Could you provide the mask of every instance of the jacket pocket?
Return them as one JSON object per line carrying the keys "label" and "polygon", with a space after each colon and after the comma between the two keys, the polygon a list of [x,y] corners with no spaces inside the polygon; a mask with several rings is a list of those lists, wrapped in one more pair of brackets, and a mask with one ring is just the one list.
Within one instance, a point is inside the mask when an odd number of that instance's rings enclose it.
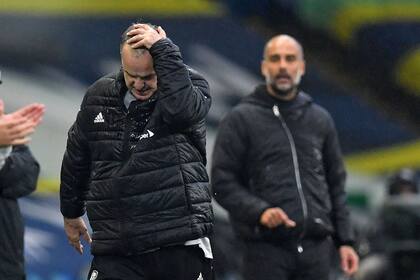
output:
{"label": "jacket pocket", "polygon": [[324,238],[333,234],[334,230],[332,226],[329,221],[325,221],[324,219],[317,217],[313,218],[312,218],[308,221],[307,228],[307,236],[309,237],[318,239],[319,238]]}

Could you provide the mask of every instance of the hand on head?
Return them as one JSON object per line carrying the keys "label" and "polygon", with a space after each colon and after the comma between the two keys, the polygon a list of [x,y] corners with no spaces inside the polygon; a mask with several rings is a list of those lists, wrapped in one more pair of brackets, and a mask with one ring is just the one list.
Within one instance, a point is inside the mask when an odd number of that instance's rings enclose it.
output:
{"label": "hand on head", "polygon": [[134,24],[134,29],[127,33],[131,38],[127,40],[127,44],[129,44],[133,48],[142,48],[150,49],[153,44],[162,39],[166,37],[166,33],[160,26],[155,29],[148,24]]}
{"label": "hand on head", "polygon": [[40,124],[45,111],[45,107],[43,104],[35,103],[28,105],[17,110],[9,114],[4,114],[4,104],[2,100],[0,100],[0,146],[16,145],[27,144],[30,140],[29,135],[35,131],[36,126]]}

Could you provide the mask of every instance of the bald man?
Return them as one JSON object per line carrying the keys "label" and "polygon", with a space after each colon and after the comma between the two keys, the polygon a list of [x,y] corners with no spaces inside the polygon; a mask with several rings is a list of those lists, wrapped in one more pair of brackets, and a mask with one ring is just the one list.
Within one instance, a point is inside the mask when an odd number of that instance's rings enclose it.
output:
{"label": "bald man", "polygon": [[348,275],[353,275],[358,269],[358,258],[352,246],[354,242],[346,204],[345,181],[346,176],[336,131],[331,117],[326,110],[315,104],[309,96],[298,88],[305,71],[305,64],[302,46],[293,37],[286,35],[279,35],[268,41],[264,49],[261,71],[265,79],[265,84],[256,87],[255,91],[244,99],[221,121],[213,155],[211,178],[215,199],[229,212],[234,229],[245,243],[244,266],[243,277],[248,280],[262,279],[267,280],[298,280],[308,279],[327,280],[331,264],[331,250],[335,247],[339,252],[342,270]]}
{"label": "bald man", "polygon": [[[82,238],[91,244],[91,252],[94,257],[87,279],[183,280],[188,279],[212,279],[212,254],[209,237],[212,230],[213,217],[206,165],[204,120],[209,110],[211,101],[208,84],[203,77],[183,63],[179,48],[169,39],[161,27],[140,23],[131,25],[122,35],[120,46],[121,70],[117,73],[108,75],[100,79],[89,88],[75,122],[69,131],[67,147],[62,166],[60,198],[65,230],[69,242],[79,253],[83,253]],[[93,233],[89,234],[82,216],[86,211]]]}

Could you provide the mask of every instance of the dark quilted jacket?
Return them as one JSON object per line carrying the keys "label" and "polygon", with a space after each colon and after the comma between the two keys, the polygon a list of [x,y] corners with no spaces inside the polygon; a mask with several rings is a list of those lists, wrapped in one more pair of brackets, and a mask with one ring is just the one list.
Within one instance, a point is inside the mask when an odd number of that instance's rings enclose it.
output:
{"label": "dark quilted jacket", "polygon": [[[346,175],[335,127],[332,118],[326,110],[314,103],[310,97],[303,92],[299,93],[293,101],[283,102],[271,97],[267,92],[265,86],[258,86],[254,93],[248,96],[227,116],[221,122],[213,154],[212,169],[212,183],[216,200],[229,211],[235,229],[243,239],[283,242],[305,238],[321,238],[331,235],[337,245],[352,245],[354,238],[350,223],[349,211],[346,205],[345,181]],[[262,213],[269,207],[280,207],[297,223],[296,227],[287,229],[283,225],[270,230],[260,225],[259,220]]]}
{"label": "dark quilted jacket", "polygon": [[150,50],[158,80],[158,90],[155,94],[156,100],[150,117],[143,129],[139,129],[139,116],[144,108],[144,102],[133,101],[127,111],[122,100],[127,90],[121,72],[103,77],[90,87],[83,101],[76,121],[69,131],[67,147],[62,167],[60,196],[61,200],[61,212],[65,217],[72,218],[82,216],[86,209],[93,232],[92,254],[102,255],[107,254],[127,255],[138,254],[164,246],[178,244],[208,235],[212,228],[213,215],[206,168],[205,139],[205,131],[204,120],[209,110],[211,101],[207,81],[196,72],[184,65],[178,47],[166,38],[154,44]]}

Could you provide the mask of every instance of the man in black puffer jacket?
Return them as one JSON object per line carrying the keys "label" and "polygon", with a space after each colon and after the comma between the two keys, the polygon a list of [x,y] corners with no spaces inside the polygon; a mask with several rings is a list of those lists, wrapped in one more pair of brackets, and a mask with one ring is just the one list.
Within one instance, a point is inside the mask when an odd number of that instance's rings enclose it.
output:
{"label": "man in black puffer jacket", "polygon": [[168,39],[163,29],[149,24],[133,24],[122,34],[121,49],[122,71],[101,78],[90,87],[84,98],[76,121],[69,131],[67,149],[63,159],[60,195],[66,233],[70,243],[78,252],[83,253],[80,236],[92,241],[81,217],[86,211],[93,231],[91,252],[94,256],[88,279],[212,279],[212,255],[209,238],[212,229],[213,217],[206,165],[204,120],[209,110],[211,101],[207,81],[183,63],[179,48]]}
{"label": "man in black puffer jacket", "polygon": [[245,242],[244,278],[248,280],[264,279],[269,280],[310,279],[327,280],[330,266],[330,235],[340,251],[342,268],[349,276],[357,270],[358,258],[352,247],[353,239],[351,231],[344,187],[345,173],[336,132],[330,115],[321,107],[313,103],[309,96],[297,89],[305,68],[302,46],[293,38],[284,34],[273,38],[266,44],[262,66],[262,72],[266,79],[266,85],[258,86],[254,93],[245,98],[221,123],[214,150],[212,169],[212,183],[216,200],[229,211],[234,229]]}

